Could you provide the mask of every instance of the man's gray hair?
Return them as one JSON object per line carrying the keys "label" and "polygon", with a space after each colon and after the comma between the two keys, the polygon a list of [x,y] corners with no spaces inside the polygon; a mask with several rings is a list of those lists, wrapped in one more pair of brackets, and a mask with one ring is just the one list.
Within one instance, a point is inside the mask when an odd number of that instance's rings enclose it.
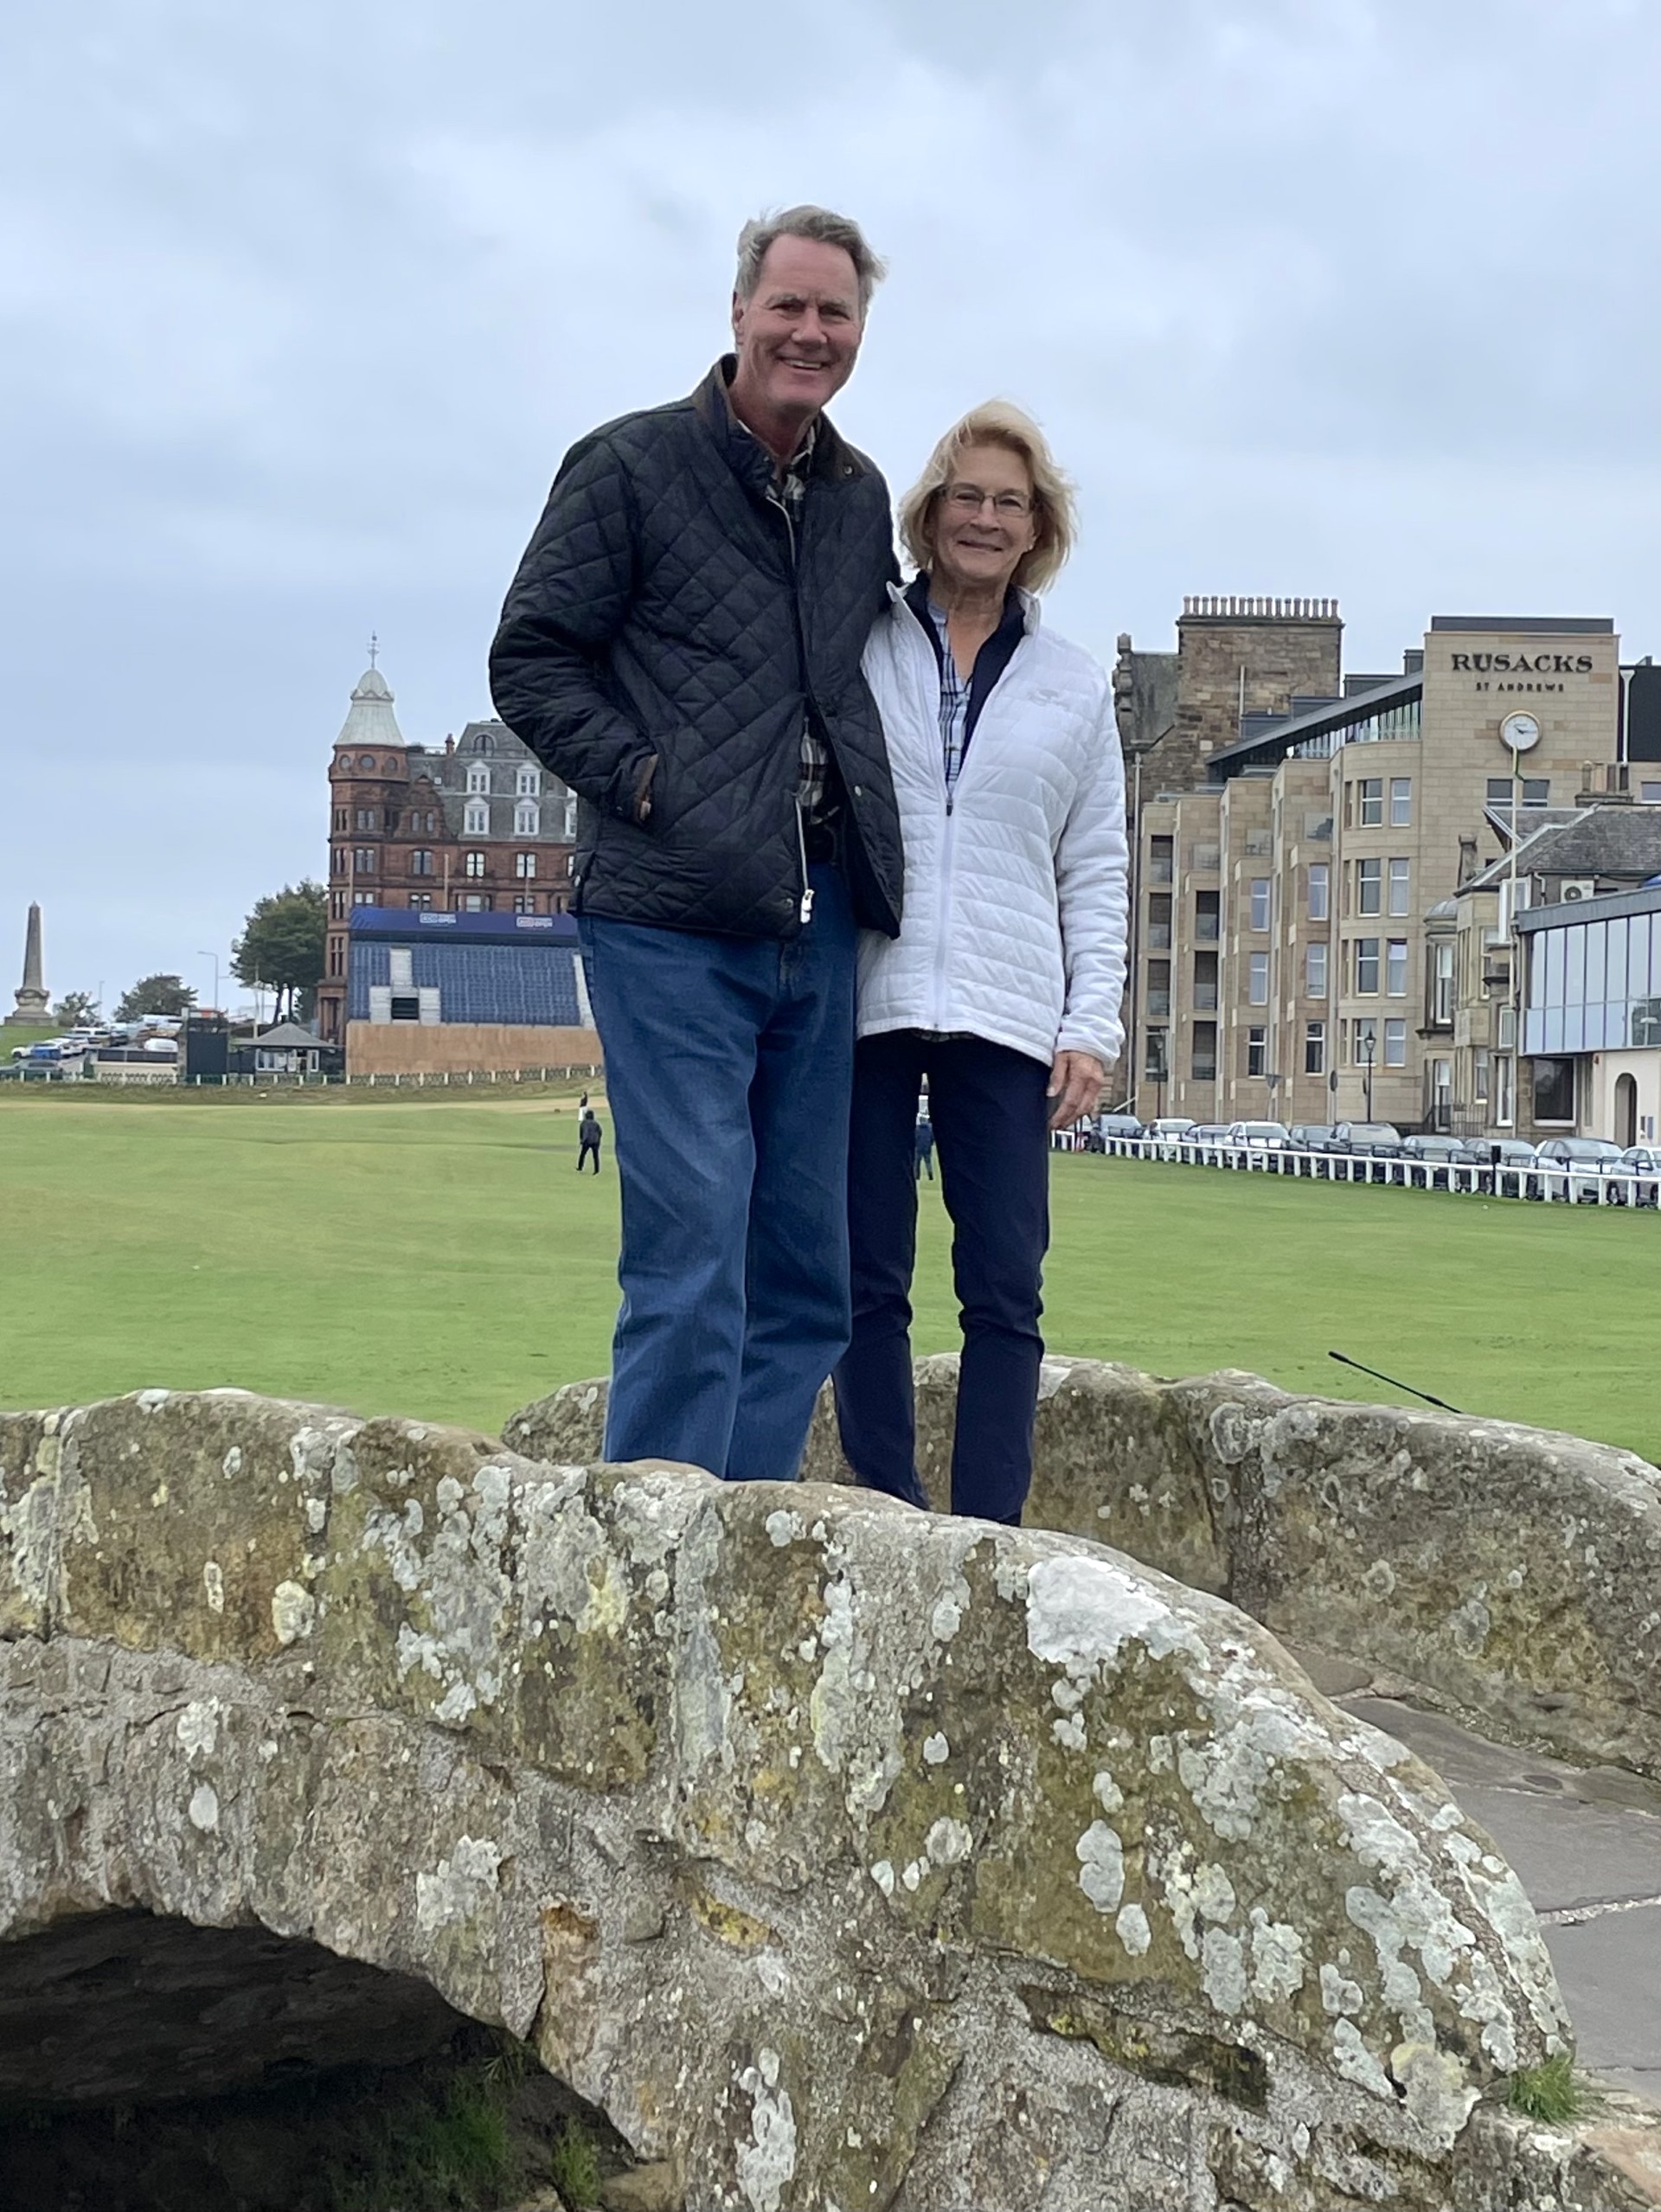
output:
{"label": "man's gray hair", "polygon": [[850,254],[857,277],[859,313],[863,320],[875,286],[887,273],[887,265],[872,249],[858,225],[850,219],[814,204],[803,204],[780,212],[764,215],[746,223],[739,235],[735,294],[741,300],[749,301],[758,287],[765,259],[773,244],[782,236],[802,239],[840,248]]}

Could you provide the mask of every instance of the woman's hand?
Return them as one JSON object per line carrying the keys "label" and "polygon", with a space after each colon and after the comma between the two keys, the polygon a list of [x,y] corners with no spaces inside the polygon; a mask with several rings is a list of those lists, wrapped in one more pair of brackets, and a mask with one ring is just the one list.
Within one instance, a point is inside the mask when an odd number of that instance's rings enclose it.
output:
{"label": "woman's hand", "polygon": [[1106,1073],[1103,1063],[1093,1055],[1078,1050],[1061,1050],[1055,1057],[1046,1096],[1055,1101],[1049,1125],[1053,1131],[1066,1127],[1087,1112],[1097,1112]]}

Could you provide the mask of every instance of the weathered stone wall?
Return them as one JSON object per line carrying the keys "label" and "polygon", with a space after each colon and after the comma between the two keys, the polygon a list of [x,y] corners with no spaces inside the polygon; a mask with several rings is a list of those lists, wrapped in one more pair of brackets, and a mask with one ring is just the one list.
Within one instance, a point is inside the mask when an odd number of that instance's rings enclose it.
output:
{"label": "weathered stone wall", "polygon": [[[1661,1777],[1661,1472],[1632,1453],[1568,1435],[1495,1421],[1287,1395],[1254,1375],[1231,1371],[1170,1382],[1113,1363],[1055,1358],[1043,1369],[1028,1523],[1104,1542],[1184,1582],[1223,1595],[1293,1644],[1398,1675],[1500,1739],[1546,1747],[1582,1764],[1615,1763]],[[524,1450],[597,1453],[605,1385],[575,1384],[514,1418],[508,1433]],[[919,1471],[939,1510],[947,1510],[957,1361],[944,1354],[917,1362]],[[805,1471],[818,1480],[848,1481],[827,1391],[811,1436]]]}
{"label": "weathered stone wall", "polygon": [[1568,2029],[1535,1920],[1517,1880],[1417,1760],[1320,1699],[1273,1640],[1230,1606],[1077,1538],[940,1518],[826,1485],[725,1486],[690,1469],[540,1464],[475,1435],[255,1399],[153,1393],[61,1414],[0,1418],[0,1935],[21,1940],[69,1914],[138,1907],[211,1928],[254,1924],[426,1982],[460,2012],[523,2035],[645,2155],[673,2162],[694,2212],[1628,2204],[1624,2187],[1576,2138],[1523,2128],[1478,2099],[1561,2044]]}

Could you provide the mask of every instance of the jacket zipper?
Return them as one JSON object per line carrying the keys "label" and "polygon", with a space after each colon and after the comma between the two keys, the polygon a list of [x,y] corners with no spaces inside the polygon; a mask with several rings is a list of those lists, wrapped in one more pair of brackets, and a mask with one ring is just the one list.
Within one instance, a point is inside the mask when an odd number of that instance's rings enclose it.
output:
{"label": "jacket zipper", "polygon": [[[793,518],[786,500],[769,497],[779,510],[786,528],[791,574],[792,605],[798,644],[798,661],[805,702],[807,696],[807,659],[801,619],[797,542]],[[811,921],[815,895],[809,879],[804,813],[800,786],[800,740],[798,736],[798,785],[793,801],[801,877],[798,909],[799,924],[806,926]]]}
{"label": "jacket zipper", "polygon": [[[940,858],[939,925],[934,951],[930,1027],[937,1030],[945,1029],[950,934],[948,926],[952,878],[955,791],[946,783],[944,760],[937,738],[933,750],[944,798],[944,814]],[[919,646],[928,652],[928,666],[935,668],[933,649],[914,610],[907,608],[919,632]],[[938,712],[939,671],[937,668],[936,715]]]}

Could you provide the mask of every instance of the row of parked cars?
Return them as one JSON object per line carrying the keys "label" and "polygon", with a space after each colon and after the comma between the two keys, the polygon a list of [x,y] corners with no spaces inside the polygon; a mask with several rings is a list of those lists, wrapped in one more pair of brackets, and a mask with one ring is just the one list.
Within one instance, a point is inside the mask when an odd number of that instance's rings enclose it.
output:
{"label": "row of parked cars", "polygon": [[1416,1161],[1436,1165],[1526,1170],[1542,1168],[1613,1174],[1661,1175],[1661,1146],[1639,1145],[1624,1149],[1609,1140],[1586,1137],[1552,1138],[1536,1145],[1520,1139],[1464,1139],[1437,1133],[1403,1136],[1392,1124],[1348,1120],[1331,1125],[1284,1125],[1275,1121],[1238,1121],[1227,1125],[1203,1125],[1183,1117],[1163,1117],[1145,1124],[1128,1114],[1103,1114],[1098,1120],[1099,1138],[1140,1138],[1177,1144],[1215,1145],[1249,1151]]}

